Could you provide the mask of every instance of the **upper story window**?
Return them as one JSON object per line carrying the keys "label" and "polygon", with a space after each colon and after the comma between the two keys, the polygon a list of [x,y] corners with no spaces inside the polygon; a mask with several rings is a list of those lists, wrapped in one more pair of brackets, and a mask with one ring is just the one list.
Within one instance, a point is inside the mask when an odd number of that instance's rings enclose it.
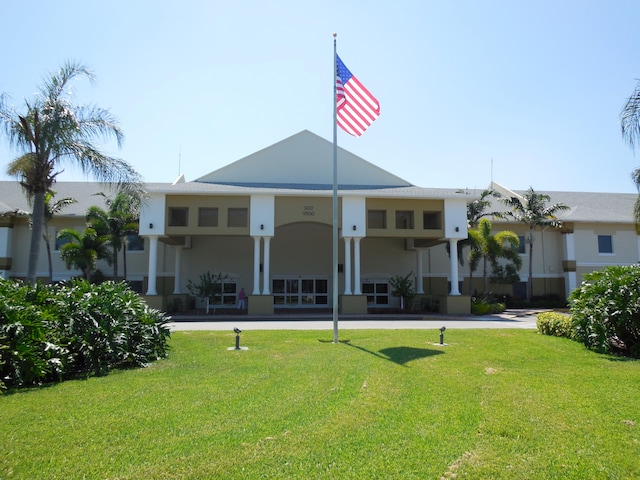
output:
{"label": "upper story window", "polygon": [[613,250],[612,235],[598,235],[598,254],[613,254]]}
{"label": "upper story window", "polygon": [[423,228],[430,230],[438,230],[442,228],[441,213],[439,212],[423,212]]}
{"label": "upper story window", "polygon": [[368,224],[368,228],[382,229],[386,229],[386,210],[368,210],[367,219]]}
{"label": "upper story window", "polygon": [[227,227],[246,227],[248,223],[248,208],[228,208],[228,218]]}
{"label": "upper story window", "polygon": [[179,227],[184,227],[188,226],[188,207],[169,207],[168,212],[168,226]]}
{"label": "upper story window", "polygon": [[414,229],[414,220],[413,211],[396,211],[395,215],[396,219],[396,229]]}
{"label": "upper story window", "polygon": [[206,208],[202,207],[198,209],[198,227],[218,227],[218,208]]}

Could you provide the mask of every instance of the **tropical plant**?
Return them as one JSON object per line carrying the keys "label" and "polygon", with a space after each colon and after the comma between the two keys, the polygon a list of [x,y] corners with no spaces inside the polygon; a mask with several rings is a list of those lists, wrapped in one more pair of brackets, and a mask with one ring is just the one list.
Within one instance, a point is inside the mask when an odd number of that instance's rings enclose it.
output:
{"label": "tropical plant", "polygon": [[496,218],[504,218],[505,216],[504,212],[492,210],[493,211],[486,211],[492,206],[492,202],[491,198],[495,198],[497,199],[501,197],[501,194],[491,189],[487,189],[482,191],[479,198],[472,201],[467,204],[467,217],[469,228],[477,228],[480,219],[489,217]]}
{"label": "tropical plant", "polygon": [[519,239],[514,232],[507,230],[492,234],[490,220],[486,218],[481,218],[477,228],[469,230],[469,236],[472,240],[472,247],[470,253],[470,264],[477,265],[481,260],[483,265],[483,291],[486,296],[488,289],[489,272],[488,267],[490,264],[494,272],[500,271],[499,259],[504,258],[513,265],[517,271],[521,265],[521,258],[518,253]]}
{"label": "tropical plant", "polygon": [[141,191],[141,178],[129,164],[123,160],[108,156],[99,151],[93,141],[114,138],[120,147],[123,135],[111,112],[92,105],[86,106],[74,105],[71,100],[70,83],[75,77],[84,76],[93,81],[94,76],[84,65],[67,61],[60,70],[49,77],[40,88],[38,94],[31,100],[25,100],[23,112],[8,105],[4,95],[0,97],[0,122],[11,146],[23,152],[8,165],[7,173],[19,178],[22,186],[32,203],[32,233],[28,260],[27,281],[35,283],[38,260],[45,215],[45,194],[50,191],[64,163],[71,163],[79,166],[83,172],[94,176],[97,180],[117,184],[134,191]]}
{"label": "tropical plant", "polygon": [[222,285],[224,280],[228,278],[229,275],[220,273],[212,274],[209,270],[205,273],[200,275],[198,283],[194,283],[189,278],[187,285],[188,291],[197,298],[203,298],[214,305],[214,314],[215,312],[215,300],[222,295]]}
{"label": "tropical plant", "polygon": [[53,279],[53,273],[51,249],[51,237],[48,230],[49,221],[64,208],[78,202],[75,199],[68,197],[60,199],[52,203],[54,197],[56,192],[52,191],[48,191],[45,195],[45,206],[43,232],[43,239],[45,243],[47,255],[49,276],[49,283],[52,283]]}
{"label": "tropical plant", "polygon": [[93,285],[78,279],[58,285],[28,284],[16,281],[7,281],[0,278],[0,388],[10,388],[61,380],[67,377],[85,373],[103,375],[113,368],[146,365],[152,361],[166,356],[170,332],[166,325],[168,319],[163,313],[149,308],[141,297],[131,290],[125,283],[105,282],[100,285]]}
{"label": "tropical plant", "polygon": [[558,203],[551,205],[546,205],[551,199],[549,195],[536,192],[531,187],[521,196],[513,196],[509,198],[502,197],[499,200],[509,207],[510,211],[506,212],[507,216],[528,226],[529,232],[527,240],[529,247],[529,264],[527,290],[527,301],[531,301],[533,289],[533,256],[534,230],[539,227],[544,227],[548,226],[556,228],[561,226],[561,222],[556,216],[556,214],[569,209],[570,207],[562,203]]}
{"label": "tropical plant", "polygon": [[406,276],[397,275],[389,279],[389,283],[391,287],[391,292],[392,296],[400,298],[400,307],[401,311],[404,311],[406,302],[407,301],[414,297],[416,293],[413,278],[413,272],[409,272]]}
{"label": "tropical plant", "polygon": [[640,265],[630,266],[611,266],[584,275],[584,281],[580,287],[570,293],[571,315],[577,338],[590,348],[603,353],[620,353],[640,359]]}
{"label": "tropical plant", "polygon": [[[633,151],[640,140],[640,80],[639,80],[632,95],[628,99],[623,108],[620,115],[620,121],[622,137],[628,144]],[[635,203],[634,212],[634,216],[637,228],[640,232],[640,195]],[[631,176],[640,194],[640,166],[631,172]]]}
{"label": "tropical plant", "polygon": [[[139,226],[139,217],[140,197],[123,192],[119,192],[113,200],[108,198],[106,199],[107,211],[97,206],[91,206],[88,210],[86,216],[89,225],[93,227],[99,235],[107,235],[110,239],[109,243],[112,250],[113,280],[117,282],[118,276],[118,254],[122,249],[124,252],[124,278],[126,281],[126,239],[128,235],[137,233]],[[105,196],[102,192],[99,195]]]}
{"label": "tropical plant", "polygon": [[94,273],[97,269],[97,261],[104,258],[110,265],[111,257],[108,247],[109,238],[108,235],[99,235],[93,227],[86,227],[82,232],[72,229],[63,229],[58,234],[58,238],[66,242],[60,248],[60,253],[61,257],[65,262],[67,269],[75,268],[81,271],[85,279],[91,283]]}
{"label": "tropical plant", "polygon": [[[488,211],[492,204],[491,198],[500,198],[500,193],[491,189],[486,189],[481,192],[480,197],[467,203],[467,220],[469,229],[477,227],[480,219],[489,217],[496,218],[504,218],[504,212],[494,210]],[[458,260],[461,265],[464,265],[464,248],[469,247],[472,251],[477,249],[478,247],[473,238],[469,236],[457,243],[458,255]],[[469,293],[471,294],[473,290],[473,273],[478,267],[479,258],[470,252],[468,256],[469,264]],[[466,190],[459,190],[458,193],[471,194]],[[448,255],[450,254],[448,243],[446,247]]]}

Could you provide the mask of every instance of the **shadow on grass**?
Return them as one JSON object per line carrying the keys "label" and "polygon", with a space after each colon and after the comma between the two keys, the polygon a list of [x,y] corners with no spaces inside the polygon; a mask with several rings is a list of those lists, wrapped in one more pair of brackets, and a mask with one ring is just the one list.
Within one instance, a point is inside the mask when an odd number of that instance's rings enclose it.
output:
{"label": "shadow on grass", "polygon": [[370,354],[382,359],[394,362],[395,363],[404,366],[410,361],[437,355],[444,353],[443,351],[422,348],[408,347],[404,346],[400,347],[392,347],[383,349],[378,352],[371,351],[363,347],[348,343],[349,346]]}

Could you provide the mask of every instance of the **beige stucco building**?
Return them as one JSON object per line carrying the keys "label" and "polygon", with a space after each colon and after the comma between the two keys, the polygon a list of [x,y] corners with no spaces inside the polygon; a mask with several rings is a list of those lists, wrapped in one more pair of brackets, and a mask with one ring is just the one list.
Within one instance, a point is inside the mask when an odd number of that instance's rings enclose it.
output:
{"label": "beige stucco building", "polygon": [[[198,308],[207,308],[207,300],[192,298],[186,286],[206,272],[225,274],[222,297],[216,300],[215,309],[235,308],[238,293],[244,288],[249,298],[249,313],[271,314],[281,309],[330,309],[333,302],[333,144],[308,131],[304,131],[188,183],[183,177],[172,183],[148,183],[149,198],[141,213],[139,234],[143,242],[133,240],[127,253],[127,278],[154,306],[171,309],[194,304]],[[389,278],[412,274],[417,292],[417,306],[438,302],[441,312],[468,313],[470,293],[482,289],[480,274],[475,271],[470,287],[468,269],[448,254],[467,236],[466,205],[481,192],[462,192],[456,189],[418,187],[344,150],[338,148],[338,288],[341,313],[361,313],[397,308],[400,300],[391,295]],[[626,265],[639,262],[640,246],[633,219],[633,206],[637,195],[563,192],[543,192],[551,195],[551,203],[565,203],[572,208],[562,214],[563,228],[538,231],[534,234],[533,295],[554,294],[565,296],[580,283],[584,273],[609,265]],[[6,278],[25,278],[27,269],[27,255],[30,238],[27,219],[15,213],[30,209],[17,182],[0,182],[0,275]],[[78,200],[50,222],[49,233],[53,239],[61,228],[83,229],[86,209],[91,205],[104,205],[97,192],[112,193],[107,185],[81,182],[62,182],[55,184],[56,198],[72,197]],[[492,286],[497,293],[520,294],[526,287],[528,263],[524,257],[518,285]],[[52,240],[54,281],[80,274],[66,269]],[[524,225],[494,220],[494,229],[511,229],[523,238],[529,233]],[[37,275],[42,278],[49,276],[44,241]],[[100,269],[108,279],[112,269],[103,263]]]}

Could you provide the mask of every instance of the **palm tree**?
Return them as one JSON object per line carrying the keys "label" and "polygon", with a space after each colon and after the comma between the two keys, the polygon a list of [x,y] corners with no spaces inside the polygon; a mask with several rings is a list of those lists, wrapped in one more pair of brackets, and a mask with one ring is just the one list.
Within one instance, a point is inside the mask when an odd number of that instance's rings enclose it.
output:
{"label": "palm tree", "polygon": [[[113,273],[114,281],[118,280],[118,255],[121,250],[124,250],[124,278],[126,281],[126,239],[128,235],[138,232],[139,222],[138,222],[140,202],[140,198],[124,192],[119,192],[113,200],[109,199],[106,200],[108,210],[101,209],[100,207],[93,206],[88,209],[86,217],[91,226],[101,235],[108,235],[110,239],[110,243],[112,250],[112,255]],[[102,192],[99,195],[105,196]]]}
{"label": "palm tree", "polygon": [[31,242],[28,261],[27,281],[35,284],[40,243],[44,226],[45,208],[45,196],[51,189],[65,162],[77,165],[84,173],[93,175],[97,180],[121,185],[136,191],[141,190],[141,178],[127,162],[101,153],[94,144],[94,140],[106,140],[114,138],[121,147],[123,135],[114,117],[106,110],[93,106],[76,106],[71,101],[69,89],[71,81],[80,75],[93,80],[94,76],[84,65],[67,61],[59,71],[51,75],[40,88],[38,94],[31,100],[25,100],[24,110],[19,112],[6,104],[5,96],[0,97],[0,122],[11,145],[24,152],[9,164],[7,173],[19,178],[22,186],[33,201]]}
{"label": "palm tree", "polygon": [[512,263],[517,270],[521,265],[521,258],[517,251],[519,244],[519,238],[514,232],[507,230],[492,234],[490,220],[486,218],[481,218],[478,223],[478,227],[469,230],[469,236],[472,240],[472,247],[469,260],[471,265],[475,268],[482,259],[483,266],[483,293],[485,296],[488,292],[488,283],[489,275],[488,266],[491,265],[494,272],[500,268],[498,261],[501,257]]}
{"label": "palm tree", "polygon": [[485,189],[481,194],[479,198],[467,204],[467,217],[469,228],[476,228],[481,218],[489,217],[498,218],[504,218],[504,212],[496,211],[487,211],[488,208],[492,206],[492,202],[491,197],[496,198],[500,198],[501,194],[491,189]]}
{"label": "palm tree", "polygon": [[43,239],[45,243],[47,254],[49,274],[49,283],[52,283],[53,271],[52,264],[51,247],[50,243],[51,237],[48,231],[48,225],[50,220],[64,208],[72,204],[77,203],[77,200],[69,197],[64,198],[51,203],[56,192],[48,191],[45,195],[45,206],[43,230]]}
{"label": "palm tree", "polygon": [[[484,189],[481,193],[479,198],[472,201],[467,204],[467,213],[468,229],[477,228],[480,219],[488,217],[497,218],[504,218],[504,212],[486,210],[492,206],[491,198],[500,198],[501,194],[492,189]],[[469,262],[469,293],[472,294],[473,288],[473,273],[477,268],[479,261],[479,257],[473,253],[478,249],[478,245],[470,234],[467,239],[458,242],[458,254],[459,262],[464,266],[464,258],[462,254],[464,247],[470,246],[470,251],[468,256]],[[460,193],[469,193],[461,191]]]}
{"label": "palm tree", "polygon": [[108,247],[109,237],[106,235],[99,235],[96,230],[90,227],[86,227],[82,232],[72,229],[63,229],[58,234],[58,238],[66,242],[60,248],[60,254],[68,269],[75,268],[81,270],[85,279],[90,282],[93,280],[93,274],[97,269],[97,260],[104,259],[110,264],[111,256]]}
{"label": "palm tree", "polygon": [[512,209],[506,215],[528,226],[529,230],[529,235],[527,239],[529,247],[529,265],[527,291],[527,301],[531,301],[533,291],[532,286],[533,244],[533,236],[535,228],[548,226],[556,228],[561,226],[561,221],[559,221],[555,214],[570,209],[566,204],[559,203],[549,206],[546,204],[551,200],[549,195],[536,192],[531,187],[521,196],[513,196],[510,198],[502,198],[499,200]]}
{"label": "palm tree", "polygon": [[[620,115],[620,121],[622,137],[628,144],[633,151],[640,140],[640,80],[639,80],[632,95],[628,99],[623,108]],[[636,226],[640,231],[640,195],[635,203],[634,212]],[[640,194],[640,166],[631,172],[631,176]]]}

